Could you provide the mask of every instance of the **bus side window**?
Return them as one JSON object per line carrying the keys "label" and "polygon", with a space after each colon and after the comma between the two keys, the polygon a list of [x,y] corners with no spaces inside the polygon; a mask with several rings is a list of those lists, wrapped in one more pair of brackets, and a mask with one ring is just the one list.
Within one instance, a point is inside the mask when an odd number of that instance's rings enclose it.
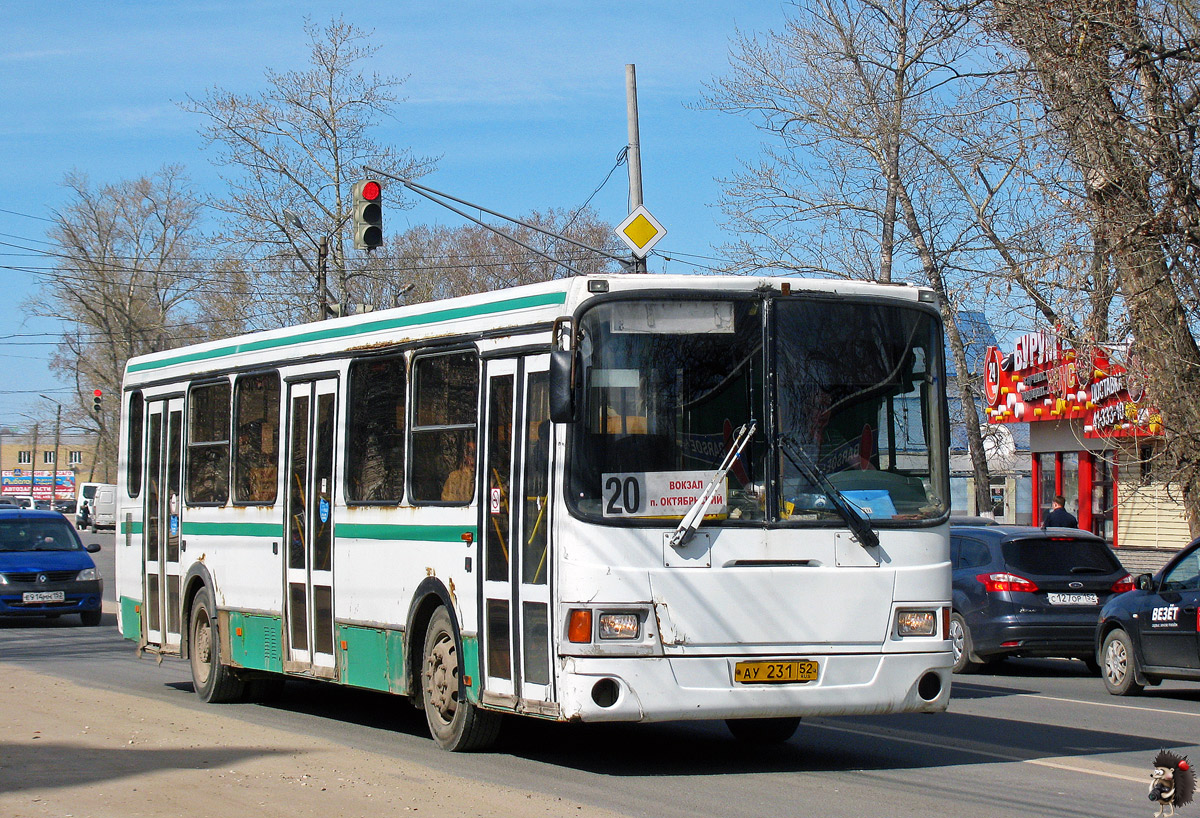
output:
{"label": "bus side window", "polygon": [[127,473],[126,488],[129,498],[137,498],[141,492],[143,466],[142,462],[144,422],[144,399],[141,391],[135,391],[130,394],[128,408],[127,451]]}
{"label": "bus side window", "polygon": [[277,373],[272,372],[239,377],[235,389],[235,427],[237,431],[234,466],[234,500],[239,503],[262,504],[273,504],[277,496],[280,411],[280,382]]}
{"label": "bus side window", "polygon": [[351,502],[383,502],[398,504],[403,499],[405,455],[405,419],[406,373],[404,356],[358,360],[351,364],[349,372],[349,391],[346,451],[347,499]]}
{"label": "bus side window", "polygon": [[228,499],[230,447],[230,384],[226,381],[193,387],[189,393],[190,421],[188,425],[187,500],[189,504],[222,505]]}
{"label": "bus side window", "polygon": [[471,502],[474,490],[476,431],[478,408],[479,366],[474,350],[419,357],[413,363],[412,463],[409,472],[409,496],[416,502],[464,504]]}

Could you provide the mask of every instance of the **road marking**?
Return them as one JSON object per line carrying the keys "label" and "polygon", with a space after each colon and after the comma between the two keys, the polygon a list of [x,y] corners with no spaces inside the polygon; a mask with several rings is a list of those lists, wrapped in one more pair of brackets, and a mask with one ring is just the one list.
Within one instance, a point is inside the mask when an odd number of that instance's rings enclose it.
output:
{"label": "road marking", "polygon": [[[1010,698],[1017,698],[1015,697],[1042,699],[1055,702],[1062,702],[1136,711],[1146,713],[1154,713],[1172,716],[1184,716],[1200,718],[1200,712],[1192,712],[1107,702],[1098,702],[1037,694],[1012,693],[1003,695]],[[959,686],[984,690],[992,690],[995,689],[967,684],[956,683],[955,687]]]}
{"label": "road marking", "polygon": [[1141,712],[1155,713],[1173,716],[1179,716],[1200,717],[1200,713],[1149,707],[1141,707],[1134,705],[1121,704],[1105,702],[1096,702],[1059,697],[1055,697],[1038,694],[1012,694],[1016,697],[1035,698],[1058,702],[1065,702],[1136,711]]}
{"label": "road marking", "polygon": [[827,723],[813,721],[808,726],[832,731],[854,734],[866,737],[888,739],[938,749],[961,753],[965,751],[976,755],[989,756],[997,759],[1047,767],[1068,772],[1142,783],[1148,782],[1149,775],[1131,775],[1122,771],[1135,769],[1099,762],[1090,767],[1067,763],[1075,757],[1030,758],[1000,751],[993,745],[985,745],[970,741],[959,741],[954,744],[899,735],[892,731],[883,731],[832,725]]}

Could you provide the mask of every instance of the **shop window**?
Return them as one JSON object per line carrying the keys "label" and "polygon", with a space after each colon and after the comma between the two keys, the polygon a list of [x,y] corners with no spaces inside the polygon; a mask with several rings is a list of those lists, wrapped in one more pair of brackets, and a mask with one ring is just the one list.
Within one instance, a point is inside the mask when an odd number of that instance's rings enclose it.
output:
{"label": "shop window", "polygon": [[25,465],[32,465],[32,451],[28,450],[23,450],[18,452],[18,464]]}

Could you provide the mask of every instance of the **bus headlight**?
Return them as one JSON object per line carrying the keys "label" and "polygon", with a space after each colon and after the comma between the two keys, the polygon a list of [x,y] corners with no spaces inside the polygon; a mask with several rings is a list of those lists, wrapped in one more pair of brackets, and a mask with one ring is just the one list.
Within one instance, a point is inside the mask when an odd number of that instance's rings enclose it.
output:
{"label": "bus headlight", "polygon": [[896,632],[899,637],[914,636],[935,636],[937,629],[937,612],[933,610],[902,610],[897,612],[896,619]]}
{"label": "bus headlight", "polygon": [[617,639],[634,640],[640,637],[639,619],[636,613],[601,613],[599,617],[599,639]]}

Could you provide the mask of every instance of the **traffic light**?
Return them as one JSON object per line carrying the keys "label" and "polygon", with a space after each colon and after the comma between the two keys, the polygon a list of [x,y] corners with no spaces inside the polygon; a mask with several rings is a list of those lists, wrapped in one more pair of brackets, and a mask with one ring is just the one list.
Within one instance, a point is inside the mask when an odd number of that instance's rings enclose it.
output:
{"label": "traffic light", "polygon": [[382,187],[377,180],[369,179],[353,184],[353,215],[354,245],[356,249],[371,250],[382,245],[383,240],[382,225]]}
{"label": "traffic light", "polygon": [[101,413],[103,392],[102,390],[97,388],[93,393],[93,412],[97,414]]}

